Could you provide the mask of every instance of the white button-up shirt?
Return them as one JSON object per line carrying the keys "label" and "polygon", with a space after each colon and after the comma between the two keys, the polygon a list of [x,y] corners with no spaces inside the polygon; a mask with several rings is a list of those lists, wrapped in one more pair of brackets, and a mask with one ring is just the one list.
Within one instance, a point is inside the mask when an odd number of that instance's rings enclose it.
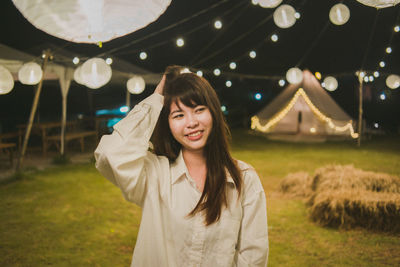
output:
{"label": "white button-up shirt", "polygon": [[157,156],[148,150],[150,138],[163,105],[163,96],[155,93],[150,96],[137,105],[124,119],[114,126],[114,132],[110,135],[103,136],[95,152],[96,166],[101,173],[114,184],[119,187],[127,200],[137,204],[142,208],[142,218],[131,266],[156,267],[200,266],[204,267],[225,266],[266,266],[268,257],[268,243],[267,220],[265,193],[258,176],[253,168],[244,162],[237,161],[243,178],[243,188],[239,199],[232,177],[227,177],[228,188],[227,193],[228,206],[223,208],[220,219],[207,227],[204,222],[204,214],[200,212],[193,216],[188,216],[198,202],[201,195],[187,169],[181,152],[176,160],[171,163],[165,156]]}

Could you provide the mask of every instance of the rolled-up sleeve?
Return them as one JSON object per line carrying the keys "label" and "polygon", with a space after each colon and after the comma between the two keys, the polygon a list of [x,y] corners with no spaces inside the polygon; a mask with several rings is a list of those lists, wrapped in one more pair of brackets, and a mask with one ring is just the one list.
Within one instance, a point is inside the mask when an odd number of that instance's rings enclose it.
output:
{"label": "rolled-up sleeve", "polygon": [[154,178],[154,175],[147,175],[157,173],[154,169],[158,167],[157,157],[148,151],[149,141],[157,121],[163,105],[163,96],[154,93],[134,107],[134,108],[127,116],[114,126],[114,132],[110,135],[106,135],[102,137],[98,146],[94,153],[96,161],[96,167],[101,174],[121,189],[124,197],[129,201],[141,206],[146,193]]}
{"label": "rolled-up sleeve", "polygon": [[235,259],[236,266],[240,267],[249,266],[267,266],[269,250],[267,218],[266,199],[265,194],[258,176],[254,170],[246,172],[247,177],[244,178],[250,181],[244,191],[242,207],[243,209],[243,214],[240,232]]}

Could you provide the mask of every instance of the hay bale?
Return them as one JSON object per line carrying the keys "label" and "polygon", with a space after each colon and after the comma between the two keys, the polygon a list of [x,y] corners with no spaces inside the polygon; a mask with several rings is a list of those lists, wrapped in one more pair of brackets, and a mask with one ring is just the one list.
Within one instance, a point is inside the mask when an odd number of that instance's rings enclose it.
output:
{"label": "hay bale", "polygon": [[398,233],[400,230],[400,194],[394,193],[387,193],[358,190],[325,190],[313,195],[308,203],[310,206],[310,215],[311,219],[324,226],[337,227],[346,229],[356,227],[363,227],[369,229]]}
{"label": "hay bale", "polygon": [[307,197],[312,193],[310,185],[311,179],[310,175],[306,172],[297,172],[295,173],[291,173],[286,176],[280,183],[278,189],[279,192],[288,196],[296,198],[297,197],[303,198]]}
{"label": "hay bale", "polygon": [[389,174],[372,172],[354,168],[352,165],[330,165],[316,170],[311,182],[311,188],[312,192],[309,197],[307,203],[310,207],[310,215],[311,219],[325,226],[348,228],[359,226],[371,229],[394,232],[400,232],[400,178]]}

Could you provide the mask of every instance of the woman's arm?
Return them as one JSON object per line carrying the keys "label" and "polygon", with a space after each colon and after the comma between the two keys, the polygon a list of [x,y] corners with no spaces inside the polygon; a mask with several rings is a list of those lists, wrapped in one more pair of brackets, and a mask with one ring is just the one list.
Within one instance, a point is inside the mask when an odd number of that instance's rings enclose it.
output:
{"label": "woman's arm", "polygon": [[267,266],[269,248],[268,237],[267,218],[266,201],[265,194],[258,176],[254,170],[248,170],[245,174],[244,181],[247,181],[247,185],[245,184],[242,206],[243,208],[243,215],[235,260],[236,266],[240,267],[249,266]]}
{"label": "woman's arm", "polygon": [[157,121],[163,105],[163,96],[158,93],[162,91],[156,89],[155,93],[150,96],[135,106],[134,108],[127,116],[114,126],[114,130],[112,134],[103,136],[95,152],[96,166],[100,173],[114,184],[120,188],[125,198],[141,206],[152,181],[160,170],[160,163],[158,158],[148,151],[149,141]]}

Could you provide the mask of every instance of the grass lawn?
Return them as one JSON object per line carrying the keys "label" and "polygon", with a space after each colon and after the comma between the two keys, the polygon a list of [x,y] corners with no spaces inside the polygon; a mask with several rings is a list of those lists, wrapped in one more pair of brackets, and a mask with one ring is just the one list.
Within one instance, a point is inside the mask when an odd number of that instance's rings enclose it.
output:
{"label": "grass lawn", "polygon": [[[0,184],[0,266],[129,266],[140,221],[140,209],[124,200],[119,190],[97,173],[92,163],[57,167],[40,172],[28,172],[17,180]],[[295,144],[269,141],[261,137],[249,135],[242,131],[235,131],[232,146],[234,156],[253,165],[259,174],[267,195],[270,248],[269,266],[400,266],[400,236],[396,236],[359,229],[348,231],[323,228],[310,221],[307,216],[307,209],[302,201],[282,198],[274,192],[281,179],[290,172],[305,171],[312,173],[316,168],[329,164],[352,164],[356,167],[368,170],[386,172],[400,176],[400,137],[382,138],[378,140],[366,141],[361,148],[357,148],[353,142],[342,142],[315,144]]]}

